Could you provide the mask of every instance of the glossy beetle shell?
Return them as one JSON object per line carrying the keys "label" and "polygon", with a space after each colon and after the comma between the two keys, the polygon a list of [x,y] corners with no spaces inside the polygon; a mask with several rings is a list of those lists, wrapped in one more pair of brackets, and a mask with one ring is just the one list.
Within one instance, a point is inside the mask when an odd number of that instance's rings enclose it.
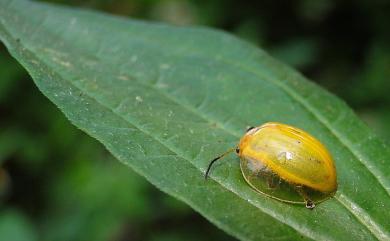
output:
{"label": "glossy beetle shell", "polygon": [[274,122],[270,122],[257,127],[251,127],[241,139],[237,147],[232,148],[210,161],[205,173],[206,180],[212,166],[216,161],[221,159],[231,152],[235,151],[240,158],[240,165],[243,176],[249,185],[257,191],[267,196],[284,202],[300,204],[305,204],[307,208],[313,209],[315,204],[323,201],[331,197],[337,191],[337,181],[336,172],[333,160],[330,154],[323,144],[306,132],[300,129],[284,124]]}
{"label": "glossy beetle shell", "polygon": [[304,131],[288,125],[274,122],[270,122],[258,127],[254,128],[248,131],[241,139],[238,146],[239,150],[238,154],[241,159],[241,168],[245,178],[250,185],[256,189],[247,173],[255,173],[263,170],[267,170],[275,174],[283,180],[293,185],[302,186],[324,193],[334,193],[337,188],[336,172],[332,157],[324,146],[316,139]]}

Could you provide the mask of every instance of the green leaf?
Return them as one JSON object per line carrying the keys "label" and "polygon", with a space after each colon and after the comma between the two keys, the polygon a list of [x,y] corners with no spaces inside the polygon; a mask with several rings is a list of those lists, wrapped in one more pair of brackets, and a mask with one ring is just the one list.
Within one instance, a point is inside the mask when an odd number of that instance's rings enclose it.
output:
{"label": "green leaf", "polygon": [[[191,28],[175,27],[126,19],[93,12],[31,2],[1,0],[0,5],[0,37],[11,53],[28,71],[41,91],[62,110],[72,123],[100,141],[120,161],[130,166],[162,190],[187,203],[223,230],[243,240],[389,240],[390,200],[390,151],[355,115],[342,101],[307,80],[298,73],[275,60],[259,49],[228,34],[200,27]],[[325,143],[334,157],[338,174],[339,189],[335,197],[319,205],[312,212],[301,206],[282,203],[257,194],[245,182],[241,175],[237,157],[231,155],[212,169],[211,180],[206,182],[203,176],[210,159],[236,144],[247,125],[259,125],[267,121],[277,121],[303,128]]]}

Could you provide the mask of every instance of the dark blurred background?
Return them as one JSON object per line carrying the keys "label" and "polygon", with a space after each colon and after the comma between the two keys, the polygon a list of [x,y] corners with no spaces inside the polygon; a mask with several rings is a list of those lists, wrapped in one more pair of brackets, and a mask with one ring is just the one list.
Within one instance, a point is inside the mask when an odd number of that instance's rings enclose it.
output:
{"label": "dark blurred background", "polygon": [[[70,124],[59,110],[40,93],[26,72],[8,53],[4,46],[0,44],[0,239],[5,241],[32,240],[92,240],[96,241],[143,240],[161,241],[166,240],[235,240],[211,224],[184,204],[160,192],[135,173],[112,158],[99,143]],[[345,100],[372,129],[387,142],[390,142],[390,1],[370,0],[331,1],[321,0],[274,1],[192,0],[56,0],[51,2],[92,9],[135,18],[166,22],[178,25],[204,25],[226,30],[261,47],[277,58],[293,66],[317,83]]]}

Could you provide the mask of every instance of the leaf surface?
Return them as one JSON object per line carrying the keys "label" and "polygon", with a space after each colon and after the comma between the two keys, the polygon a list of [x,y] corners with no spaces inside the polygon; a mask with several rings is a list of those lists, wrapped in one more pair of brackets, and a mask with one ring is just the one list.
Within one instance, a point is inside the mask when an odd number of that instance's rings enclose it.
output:
{"label": "leaf surface", "polygon": [[[187,203],[219,227],[238,238],[247,240],[389,240],[390,200],[390,151],[355,115],[341,100],[307,80],[297,72],[272,58],[260,49],[225,33],[200,27],[188,28],[176,27],[121,18],[99,13],[19,0],[0,0],[0,37],[11,53],[28,71],[41,91],[60,108],[73,124],[101,142],[115,157],[135,170],[165,192]],[[257,194],[245,183],[240,171],[238,158],[232,155],[213,167],[210,180],[206,182],[203,176],[210,159],[236,145],[246,127],[259,125],[268,121],[278,121],[302,128],[321,140],[333,154],[337,170],[339,187],[336,196],[310,211],[301,206],[282,203]]]}

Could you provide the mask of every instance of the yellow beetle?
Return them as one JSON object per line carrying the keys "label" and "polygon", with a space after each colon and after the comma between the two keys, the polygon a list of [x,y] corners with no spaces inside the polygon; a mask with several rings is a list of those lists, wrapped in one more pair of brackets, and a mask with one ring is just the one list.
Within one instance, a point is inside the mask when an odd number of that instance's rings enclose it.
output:
{"label": "yellow beetle", "polygon": [[237,147],[231,149],[211,161],[205,174],[205,178],[207,179],[211,166],[219,159],[223,157],[227,154],[235,151],[240,158],[240,166],[244,178],[250,186],[259,192],[277,200],[290,203],[304,203],[308,209],[314,208],[316,203],[320,202],[332,196],[337,191],[337,180],[335,167],[332,157],[323,144],[306,132],[295,127],[284,124],[273,122],[269,122],[257,127],[251,127],[241,139]]}

